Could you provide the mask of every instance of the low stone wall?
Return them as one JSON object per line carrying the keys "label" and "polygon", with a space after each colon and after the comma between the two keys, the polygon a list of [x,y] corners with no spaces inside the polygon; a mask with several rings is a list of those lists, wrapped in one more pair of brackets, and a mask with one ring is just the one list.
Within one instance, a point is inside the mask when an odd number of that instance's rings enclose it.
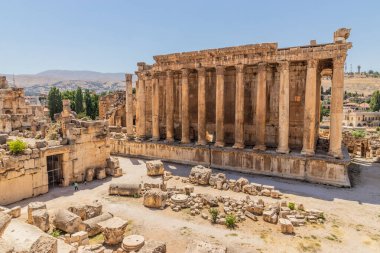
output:
{"label": "low stone wall", "polygon": [[268,150],[264,152],[256,151],[249,149],[239,150],[231,148],[216,148],[212,146],[202,146],[171,144],[171,145],[160,142],[155,143],[151,142],[140,142],[130,141],[123,139],[116,140],[111,138],[110,142],[111,150],[111,154],[132,157],[140,157],[150,159],[161,159],[165,161],[194,165],[199,164],[216,168],[255,174],[261,174],[280,177],[303,180],[310,182],[326,184],[338,186],[350,186],[347,169],[350,159],[347,150],[344,151],[344,159],[339,160],[323,155],[318,155],[311,157],[306,157],[298,153],[293,152],[290,154],[279,154],[272,150]]}

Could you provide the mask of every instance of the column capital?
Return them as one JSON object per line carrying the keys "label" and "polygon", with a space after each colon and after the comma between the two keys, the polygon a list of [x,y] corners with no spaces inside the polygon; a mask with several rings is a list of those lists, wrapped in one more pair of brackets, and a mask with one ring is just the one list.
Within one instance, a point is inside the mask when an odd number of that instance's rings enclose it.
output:
{"label": "column capital", "polygon": [[156,71],[152,71],[154,72],[151,72],[152,79],[156,79],[159,78],[159,77],[161,73],[162,72]]}
{"label": "column capital", "polygon": [[314,59],[309,59],[307,62],[307,67],[310,68],[316,68],[318,63],[318,60]]}
{"label": "column capital", "polygon": [[181,68],[182,77],[186,76],[187,78],[188,76],[190,71],[188,70],[190,69],[184,68],[182,70]]}
{"label": "column capital", "polygon": [[239,64],[235,65],[236,72],[239,73],[243,73],[244,71],[244,65],[242,64]]}
{"label": "column capital", "polygon": [[289,70],[289,61],[281,61],[279,62],[278,63],[278,69],[281,71],[285,71]]}
{"label": "column capital", "polygon": [[203,67],[198,67],[197,69],[198,75],[200,75],[204,76],[206,72],[206,69]]}
{"label": "column capital", "polygon": [[224,73],[225,67],[223,66],[218,65],[217,67],[216,65],[216,75],[224,75]]}
{"label": "column capital", "polygon": [[265,71],[267,67],[267,63],[265,62],[261,62],[259,63],[258,64],[258,71]]}
{"label": "column capital", "polygon": [[344,67],[345,59],[346,61],[346,56],[344,55],[339,55],[333,58],[333,67],[336,68],[340,68]]}
{"label": "column capital", "polygon": [[125,74],[126,83],[127,82],[131,82],[132,80],[132,74]]}
{"label": "column capital", "polygon": [[166,72],[166,76],[169,77],[173,77],[173,71],[171,70],[167,70]]}

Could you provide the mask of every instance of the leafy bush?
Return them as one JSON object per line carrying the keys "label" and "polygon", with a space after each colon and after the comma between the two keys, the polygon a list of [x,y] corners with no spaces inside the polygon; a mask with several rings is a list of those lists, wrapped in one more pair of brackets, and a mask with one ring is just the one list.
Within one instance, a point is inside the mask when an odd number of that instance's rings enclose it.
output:
{"label": "leafy bush", "polygon": [[236,221],[237,223],[235,215],[231,214],[228,214],[225,219],[225,223],[228,228],[233,229],[236,227]]}
{"label": "leafy bush", "polygon": [[19,139],[15,139],[17,140],[12,140],[8,142],[8,146],[11,153],[16,155],[22,153],[27,147],[27,143]]}
{"label": "leafy bush", "polygon": [[288,203],[288,208],[291,210],[295,210],[295,203],[291,202]]}
{"label": "leafy bush", "polygon": [[355,138],[361,138],[365,137],[366,134],[365,133],[363,130],[355,130],[351,132],[352,136]]}
{"label": "leafy bush", "polygon": [[52,232],[49,234],[52,236],[56,238],[57,238],[62,235],[64,234],[64,232],[56,228],[54,228]]}
{"label": "leafy bush", "polygon": [[210,211],[211,217],[211,221],[212,223],[216,223],[217,217],[219,213],[219,210],[215,208],[210,208],[209,213]]}

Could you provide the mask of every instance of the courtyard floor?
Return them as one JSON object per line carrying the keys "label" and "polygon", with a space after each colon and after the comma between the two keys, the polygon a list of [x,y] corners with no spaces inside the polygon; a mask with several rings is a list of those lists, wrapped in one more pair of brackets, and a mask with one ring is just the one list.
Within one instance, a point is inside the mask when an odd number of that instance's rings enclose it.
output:
{"label": "courtyard floor", "polygon": [[[109,178],[79,185],[80,191],[74,192],[73,187],[51,189],[49,193],[15,203],[9,207],[18,205],[22,207],[22,215],[19,219],[27,219],[27,204],[34,201],[45,201],[49,212],[53,213],[55,209],[68,207],[72,204],[90,202],[94,200],[100,200],[103,204],[103,209],[129,221],[128,232],[140,234],[149,239],[165,241],[169,253],[175,253],[184,252],[189,241],[193,239],[199,239],[225,245],[231,253],[259,252],[380,252],[380,164],[369,163],[364,160],[356,159],[350,166],[353,188],[338,188],[272,177],[249,175],[242,173],[225,172],[228,178],[246,177],[251,182],[272,185],[284,194],[283,199],[303,204],[307,209],[319,209],[325,212],[326,222],[322,224],[308,224],[302,227],[295,227],[295,235],[285,235],[280,232],[280,226],[266,223],[259,216],[259,221],[255,222],[248,219],[239,225],[235,230],[231,230],[222,225],[214,225],[198,216],[191,216],[189,211],[185,209],[177,213],[168,208],[164,210],[156,210],[145,208],[142,204],[142,198],[130,198],[114,196],[108,196],[108,188],[110,183],[118,182],[131,183],[140,182],[146,173],[144,160],[131,158],[119,157],[120,165],[123,170],[123,176],[118,178]],[[246,194],[229,191],[220,191],[209,187],[195,186],[195,193],[209,193],[216,196],[225,195],[240,198]],[[172,172],[174,176],[188,176],[192,166],[165,163],[165,169]],[[174,178],[168,181],[168,186],[185,186],[181,181]],[[260,197],[266,202],[275,202],[276,200],[265,197]]]}

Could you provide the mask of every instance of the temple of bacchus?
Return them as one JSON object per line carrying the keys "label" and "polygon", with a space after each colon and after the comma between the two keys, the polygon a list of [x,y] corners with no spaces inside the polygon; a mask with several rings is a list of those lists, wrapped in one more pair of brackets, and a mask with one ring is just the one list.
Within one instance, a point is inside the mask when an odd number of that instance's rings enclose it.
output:
{"label": "temple of bacchus", "polygon": [[[342,186],[350,186],[346,167],[350,161],[347,151],[342,145],[343,100],[344,88],[344,66],[347,52],[353,44],[346,41],[351,30],[343,28],[335,31],[333,43],[319,44],[312,40],[309,45],[284,48],[279,48],[277,43],[266,43],[153,56],[155,62],[151,65],[144,63],[138,63],[136,89],[136,107],[134,112],[132,93],[132,74],[126,74],[126,123],[127,139],[111,139],[112,153],[117,154],[161,159],[189,164],[201,164],[217,168],[271,175]],[[331,112],[331,120],[328,151],[318,147],[318,142],[320,117],[321,77],[330,76],[332,81]],[[136,112],[136,123],[134,126],[133,117]]]}

